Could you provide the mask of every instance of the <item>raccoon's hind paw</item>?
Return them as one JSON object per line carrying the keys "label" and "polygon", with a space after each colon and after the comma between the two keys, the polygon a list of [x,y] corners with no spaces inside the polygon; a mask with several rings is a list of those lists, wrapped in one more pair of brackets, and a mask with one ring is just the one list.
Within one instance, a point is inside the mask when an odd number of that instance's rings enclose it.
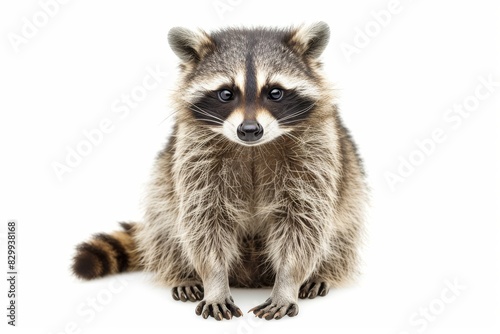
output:
{"label": "raccoon's hind paw", "polygon": [[204,296],[204,290],[203,286],[199,283],[192,284],[184,285],[172,288],[172,296],[174,300],[180,300],[183,302],[189,301],[193,302],[202,300]]}
{"label": "raccoon's hind paw", "polygon": [[242,311],[235,305],[232,297],[228,297],[222,302],[213,302],[204,300],[199,303],[195,310],[196,315],[201,315],[205,320],[210,316],[214,318],[219,321],[224,319],[230,320],[234,316],[239,317],[243,315]]}
{"label": "raccoon's hind paw", "polygon": [[254,313],[256,317],[263,318],[267,320],[271,320],[274,319],[278,320],[282,318],[286,315],[293,317],[297,315],[299,310],[297,304],[293,302],[274,302],[272,298],[268,298],[265,302],[255,307],[248,311],[249,313],[252,312]]}
{"label": "raccoon's hind paw", "polygon": [[325,282],[314,280],[304,283],[301,287],[299,293],[299,298],[304,299],[308,298],[312,299],[318,296],[324,296],[328,294],[329,290],[329,284]]}

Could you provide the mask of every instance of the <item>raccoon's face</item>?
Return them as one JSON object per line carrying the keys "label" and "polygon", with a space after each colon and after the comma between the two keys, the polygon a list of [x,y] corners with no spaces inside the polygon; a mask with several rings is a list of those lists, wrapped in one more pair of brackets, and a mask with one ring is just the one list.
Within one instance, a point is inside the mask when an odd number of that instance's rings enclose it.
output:
{"label": "raccoon's face", "polygon": [[266,143],[296,128],[304,125],[306,119],[310,116],[318,102],[325,96],[322,86],[322,80],[318,72],[319,65],[318,58],[328,43],[329,29],[325,23],[318,23],[313,25],[283,30],[258,28],[254,29],[227,29],[208,34],[204,32],[195,32],[182,28],[173,28],[169,33],[169,42],[174,52],[180,57],[183,76],[181,87],[176,91],[175,99],[201,124],[237,143],[248,146]]}

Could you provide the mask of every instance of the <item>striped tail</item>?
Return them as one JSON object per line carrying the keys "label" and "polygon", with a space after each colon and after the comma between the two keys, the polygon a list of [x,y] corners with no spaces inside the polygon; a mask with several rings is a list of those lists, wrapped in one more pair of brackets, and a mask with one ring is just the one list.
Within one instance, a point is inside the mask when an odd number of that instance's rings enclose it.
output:
{"label": "striped tail", "polygon": [[109,234],[102,233],[94,235],[89,241],[79,244],[76,248],[76,255],[74,256],[72,268],[74,274],[78,277],[82,279],[88,280],[127,271],[132,271],[140,269],[139,262],[139,258],[136,252],[136,247],[133,236],[138,226],[134,223],[119,223],[124,230],[113,232]]}

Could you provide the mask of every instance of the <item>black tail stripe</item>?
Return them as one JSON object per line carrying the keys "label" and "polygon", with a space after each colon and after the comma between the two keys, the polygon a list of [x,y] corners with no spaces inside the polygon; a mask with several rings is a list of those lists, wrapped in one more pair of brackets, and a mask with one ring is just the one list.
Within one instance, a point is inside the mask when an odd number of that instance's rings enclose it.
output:
{"label": "black tail stripe", "polygon": [[120,241],[108,234],[101,233],[96,235],[95,234],[95,238],[102,241],[107,243],[112,247],[116,254],[116,258],[119,272],[127,271],[129,258],[127,253]]}
{"label": "black tail stripe", "polygon": [[99,260],[101,264],[102,268],[102,270],[99,276],[103,276],[109,273],[110,269],[110,265],[107,253],[98,247],[95,246],[88,243],[81,243],[77,248],[79,252],[87,252],[92,254],[96,256]]}
{"label": "black tail stripe", "polygon": [[131,223],[123,222],[119,222],[120,226],[123,228],[126,233],[130,235],[132,234],[132,230],[135,224]]}

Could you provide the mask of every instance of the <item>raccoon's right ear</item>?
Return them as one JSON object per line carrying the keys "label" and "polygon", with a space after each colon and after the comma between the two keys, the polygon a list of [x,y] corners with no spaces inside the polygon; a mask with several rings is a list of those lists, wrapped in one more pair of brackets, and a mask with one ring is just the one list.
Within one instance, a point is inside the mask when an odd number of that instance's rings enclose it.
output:
{"label": "raccoon's right ear", "polygon": [[174,52],[182,61],[187,63],[200,61],[204,56],[215,48],[215,45],[213,41],[207,33],[201,30],[196,32],[183,27],[175,27],[169,30],[168,37],[169,45]]}

